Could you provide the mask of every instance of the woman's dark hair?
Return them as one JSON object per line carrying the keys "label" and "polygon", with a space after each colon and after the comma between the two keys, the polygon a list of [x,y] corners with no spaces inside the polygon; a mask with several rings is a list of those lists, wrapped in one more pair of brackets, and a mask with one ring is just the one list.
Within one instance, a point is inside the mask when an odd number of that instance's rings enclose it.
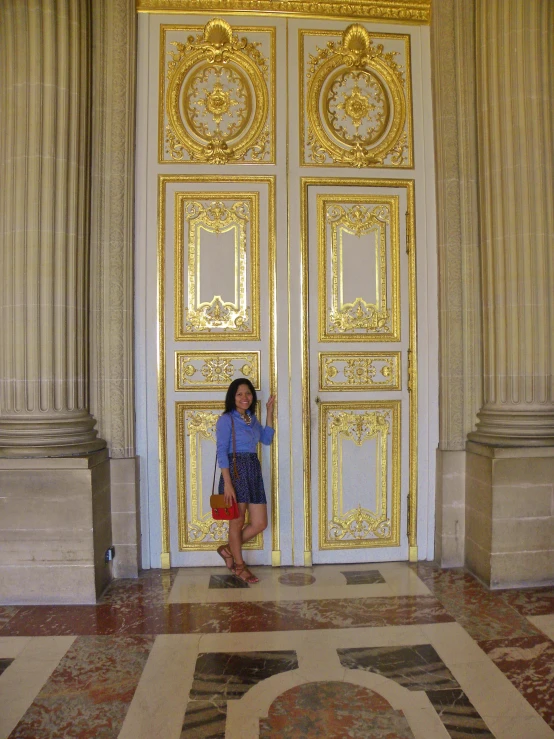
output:
{"label": "woman's dark hair", "polygon": [[225,403],[225,413],[229,413],[236,409],[235,397],[239,386],[244,384],[247,385],[253,397],[252,402],[248,410],[254,414],[257,401],[257,396],[254,387],[249,379],[245,378],[237,378],[231,382],[226,394]]}

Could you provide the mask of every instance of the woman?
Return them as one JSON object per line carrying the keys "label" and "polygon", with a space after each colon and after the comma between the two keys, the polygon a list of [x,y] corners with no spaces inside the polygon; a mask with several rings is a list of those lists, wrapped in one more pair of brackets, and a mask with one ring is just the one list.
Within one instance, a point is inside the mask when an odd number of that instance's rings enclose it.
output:
{"label": "woman", "polygon": [[[245,565],[242,554],[242,545],[267,528],[267,504],[259,460],[256,451],[257,443],[271,444],[275,432],[273,426],[275,397],[271,396],[266,405],[267,411],[266,426],[262,427],[254,414],[257,399],[256,392],[251,382],[245,378],[238,378],[231,383],[226,394],[225,409],[216,426],[217,459],[222,472],[219,483],[219,493],[224,495],[226,505],[230,505],[237,499],[240,514],[239,518],[229,521],[229,542],[216,550],[223,559],[228,569],[243,581],[251,584],[260,582]],[[248,507],[250,523],[244,528],[245,512]],[[235,451],[233,447],[233,428],[235,440]]]}

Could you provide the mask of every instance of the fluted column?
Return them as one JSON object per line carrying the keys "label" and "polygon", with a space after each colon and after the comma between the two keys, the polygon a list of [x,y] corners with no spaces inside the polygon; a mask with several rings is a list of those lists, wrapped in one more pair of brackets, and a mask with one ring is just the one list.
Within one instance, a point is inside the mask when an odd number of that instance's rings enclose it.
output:
{"label": "fluted column", "polygon": [[106,446],[94,429],[95,422],[88,410],[88,298],[91,78],[90,3],[86,0],[0,0],[0,51],[3,76],[0,87],[0,203],[1,237],[0,290],[0,456],[62,456],[88,453]]}
{"label": "fluted column", "polygon": [[468,437],[478,442],[502,446],[531,446],[554,445],[554,211],[554,154],[553,99],[551,82],[554,66],[554,3],[550,0],[477,0],[476,26],[478,134],[479,161],[484,343],[484,401],[476,431]]}

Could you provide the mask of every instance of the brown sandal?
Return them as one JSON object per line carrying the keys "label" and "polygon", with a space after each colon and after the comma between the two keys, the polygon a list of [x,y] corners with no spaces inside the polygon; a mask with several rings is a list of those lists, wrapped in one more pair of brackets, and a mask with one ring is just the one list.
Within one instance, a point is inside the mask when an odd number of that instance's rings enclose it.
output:
{"label": "brown sandal", "polygon": [[[235,566],[234,559],[232,554],[227,544],[221,546],[217,548],[217,552],[221,558],[225,560],[225,565],[229,570],[234,572]],[[228,563],[230,559],[231,564]]]}
{"label": "brown sandal", "polygon": [[241,563],[235,563],[234,569],[234,573],[236,577],[244,582],[251,584],[259,583],[259,579],[249,570],[244,562]]}

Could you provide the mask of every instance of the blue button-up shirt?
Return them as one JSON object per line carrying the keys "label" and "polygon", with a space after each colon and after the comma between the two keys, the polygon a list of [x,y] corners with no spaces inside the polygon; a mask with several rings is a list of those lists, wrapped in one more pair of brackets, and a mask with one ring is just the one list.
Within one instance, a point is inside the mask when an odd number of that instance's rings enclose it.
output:
{"label": "blue button-up shirt", "polygon": [[233,453],[232,430],[231,416],[233,417],[235,429],[236,447],[236,453],[255,453],[259,442],[266,445],[270,445],[276,432],[273,428],[261,425],[254,414],[246,411],[251,419],[251,425],[246,424],[238,411],[234,410],[230,413],[223,413],[218,420],[216,426],[217,457],[220,468],[230,468],[229,458]]}

